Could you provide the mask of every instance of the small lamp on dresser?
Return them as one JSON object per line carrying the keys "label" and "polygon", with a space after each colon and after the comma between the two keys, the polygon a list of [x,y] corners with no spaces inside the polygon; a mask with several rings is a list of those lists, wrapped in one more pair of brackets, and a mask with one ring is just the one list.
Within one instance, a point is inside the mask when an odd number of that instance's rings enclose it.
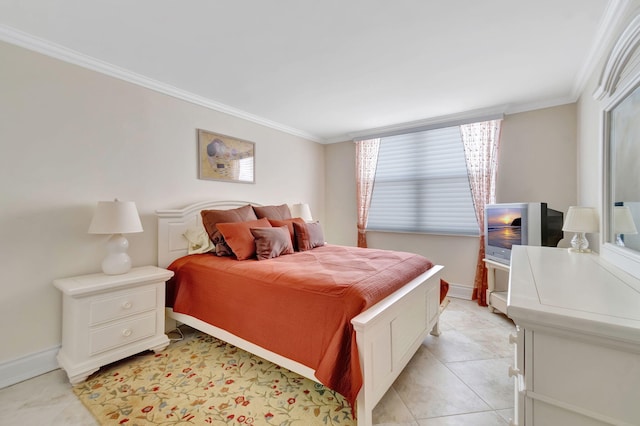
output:
{"label": "small lamp on dresser", "polygon": [[120,201],[116,199],[113,201],[99,201],[88,231],[91,234],[114,234],[107,243],[107,255],[102,263],[102,269],[105,274],[110,275],[115,275],[127,273],[131,268],[131,260],[127,252],[129,244],[123,234],[143,232],[143,230],[135,203],[130,201]]}
{"label": "small lamp on dresser", "polygon": [[571,240],[571,248],[568,250],[572,252],[587,253],[592,252],[588,247],[589,243],[585,236],[585,233],[589,233],[598,232],[599,228],[598,223],[598,217],[596,209],[591,207],[571,206],[568,211],[564,222],[562,230],[566,232],[574,232],[575,234]]}

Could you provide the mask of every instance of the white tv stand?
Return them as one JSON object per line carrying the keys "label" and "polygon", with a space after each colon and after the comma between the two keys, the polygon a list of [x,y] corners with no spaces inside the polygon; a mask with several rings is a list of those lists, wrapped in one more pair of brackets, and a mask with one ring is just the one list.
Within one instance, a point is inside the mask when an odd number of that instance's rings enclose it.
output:
{"label": "white tv stand", "polygon": [[508,292],[507,290],[501,291],[496,288],[496,271],[499,270],[510,272],[510,265],[484,258],[484,262],[488,272],[488,287],[486,291],[486,299],[490,312],[494,312],[497,310],[502,313],[507,314],[507,308]]}

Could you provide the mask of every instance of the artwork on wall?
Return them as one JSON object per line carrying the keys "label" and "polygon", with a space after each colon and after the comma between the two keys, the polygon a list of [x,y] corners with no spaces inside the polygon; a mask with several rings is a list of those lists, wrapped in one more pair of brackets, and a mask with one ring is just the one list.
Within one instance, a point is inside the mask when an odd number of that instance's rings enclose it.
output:
{"label": "artwork on wall", "polygon": [[247,183],[255,183],[254,171],[255,161],[255,143],[220,134],[198,129],[199,175],[199,179]]}

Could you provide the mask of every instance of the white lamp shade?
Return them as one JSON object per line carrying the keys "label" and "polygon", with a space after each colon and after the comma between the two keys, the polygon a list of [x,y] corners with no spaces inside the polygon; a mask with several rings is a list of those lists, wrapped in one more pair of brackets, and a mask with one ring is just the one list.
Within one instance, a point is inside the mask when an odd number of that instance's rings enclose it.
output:
{"label": "white lamp shade", "polygon": [[292,217],[299,217],[308,222],[314,221],[313,220],[311,212],[309,205],[305,203],[299,203],[297,204],[293,204],[290,209]]}
{"label": "white lamp shade", "polygon": [[589,207],[571,206],[568,211],[562,229],[563,231],[589,233],[598,232],[599,229],[597,212],[595,208]]}
{"label": "white lamp shade", "polygon": [[626,206],[614,206],[614,234],[637,234],[637,229],[634,222],[630,209]]}
{"label": "white lamp shade", "polygon": [[99,201],[88,231],[91,234],[122,234],[144,232],[136,206],[134,202],[126,201],[118,201],[117,199],[113,201]]}

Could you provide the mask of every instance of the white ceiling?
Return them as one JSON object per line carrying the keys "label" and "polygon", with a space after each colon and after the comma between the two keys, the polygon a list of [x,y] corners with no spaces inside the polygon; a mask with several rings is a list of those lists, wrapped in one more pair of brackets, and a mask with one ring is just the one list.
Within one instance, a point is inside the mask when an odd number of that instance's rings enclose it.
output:
{"label": "white ceiling", "polygon": [[607,35],[624,0],[239,0],[176,0],[1,0],[0,5],[0,39],[22,45],[161,90],[321,142],[345,140],[378,129],[410,122],[421,122],[478,110],[521,111],[575,101],[599,50],[608,42]]}

